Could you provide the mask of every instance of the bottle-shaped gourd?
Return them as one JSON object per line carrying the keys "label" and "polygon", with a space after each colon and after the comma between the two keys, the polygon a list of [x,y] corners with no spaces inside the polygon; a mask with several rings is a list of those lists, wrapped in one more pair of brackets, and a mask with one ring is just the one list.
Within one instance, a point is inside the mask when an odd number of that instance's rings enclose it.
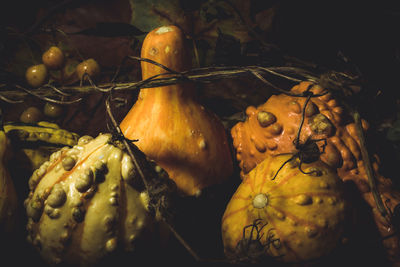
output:
{"label": "bottle-shaped gourd", "polygon": [[[197,195],[205,187],[225,181],[233,173],[233,164],[225,130],[222,124],[216,115],[206,109],[197,102],[194,83],[186,82],[172,85],[141,89],[138,99],[119,126],[126,138],[139,140],[135,144],[150,158],[167,171],[169,177],[175,181],[179,190],[186,195]],[[142,46],[141,56],[159,63],[175,71],[181,72],[191,68],[191,57],[188,52],[187,41],[182,31],[177,26],[162,26],[151,31],[146,37]],[[162,75],[168,71],[152,63],[142,61],[141,66],[143,80],[156,75]]]}

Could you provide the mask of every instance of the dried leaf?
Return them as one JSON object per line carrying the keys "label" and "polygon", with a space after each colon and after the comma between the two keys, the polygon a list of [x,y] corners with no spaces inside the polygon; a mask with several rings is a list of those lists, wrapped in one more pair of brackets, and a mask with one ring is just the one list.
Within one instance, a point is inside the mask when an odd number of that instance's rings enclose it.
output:
{"label": "dried leaf", "polygon": [[127,23],[111,22],[99,22],[98,24],[97,22],[95,27],[89,28],[68,34],[75,34],[75,35],[79,34],[92,36],[109,37],[133,36],[136,36],[145,34],[145,32],[144,32],[132,25]]}

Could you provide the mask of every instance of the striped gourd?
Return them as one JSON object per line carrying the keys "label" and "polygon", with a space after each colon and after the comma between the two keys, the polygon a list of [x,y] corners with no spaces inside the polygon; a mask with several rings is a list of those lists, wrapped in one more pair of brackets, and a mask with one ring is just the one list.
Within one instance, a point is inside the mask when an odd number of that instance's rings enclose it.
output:
{"label": "striped gourd", "polygon": [[82,265],[91,265],[118,249],[130,251],[134,249],[134,242],[144,233],[151,233],[153,219],[147,211],[143,201],[144,194],[135,189],[132,185],[137,173],[129,155],[111,142],[112,138],[111,134],[101,134],[94,139],[88,136],[83,136],[78,140],[78,144],[70,148],[66,147],[52,154],[49,160],[33,173],[29,181],[30,194],[25,203],[28,220],[27,226],[28,234],[28,240],[37,248],[44,260],[52,264],[63,262]]}
{"label": "striped gourd", "polygon": [[[368,235],[374,236],[365,223],[365,218],[369,217],[375,222],[378,235],[374,242],[382,244],[386,251],[389,259],[399,264],[400,258],[399,235],[396,230],[398,224],[396,219],[389,216],[383,217],[377,205],[370,184],[361,151],[361,147],[356,125],[349,111],[330,93],[324,94],[325,88],[308,82],[301,82],[293,87],[289,93],[300,95],[307,90],[316,95],[323,94],[310,99],[304,111],[304,122],[301,129],[300,143],[304,144],[309,140],[327,140],[317,142],[321,155],[321,160],[336,169],[341,180],[350,184],[355,184],[364,202],[371,207],[371,213],[360,216],[360,223],[355,223],[354,227]],[[272,95],[264,104],[257,107],[250,106],[246,109],[247,121],[237,123],[231,131],[237,159],[243,176],[270,155],[277,155],[285,153],[297,153],[294,141],[297,137],[298,130],[303,117],[303,109],[306,101],[306,97],[299,97],[283,94]],[[379,158],[376,153],[371,153],[370,158],[374,160],[372,164],[379,195],[388,214],[394,213],[400,205],[400,193],[389,177],[385,177],[381,171]],[[363,131],[367,130],[368,124],[365,120],[361,120]],[[379,147],[379,141],[375,144]],[[354,197],[358,197],[358,193]]]}
{"label": "striped gourd", "polygon": [[[323,162],[319,161],[301,165],[301,169],[312,174],[301,173],[297,160],[286,163],[275,178],[274,177],[280,167],[289,159],[290,155],[268,156],[264,161],[260,163],[245,177],[228,204],[222,219],[222,235],[226,256],[233,258],[244,258],[256,255],[277,257],[284,262],[300,262],[320,258],[330,253],[340,243],[343,232],[347,203],[344,196],[342,183],[335,172]],[[254,251],[255,247],[259,251]],[[249,246],[249,242],[253,244]]]}
{"label": "striped gourd", "polygon": [[11,122],[4,123],[4,130],[7,136],[11,141],[14,152],[14,157],[20,167],[26,169],[30,174],[39,167],[46,161],[47,161],[51,154],[64,146],[72,146],[76,145],[79,137],[79,135],[64,129],[60,128],[57,124],[44,121],[33,124],[29,123]]}

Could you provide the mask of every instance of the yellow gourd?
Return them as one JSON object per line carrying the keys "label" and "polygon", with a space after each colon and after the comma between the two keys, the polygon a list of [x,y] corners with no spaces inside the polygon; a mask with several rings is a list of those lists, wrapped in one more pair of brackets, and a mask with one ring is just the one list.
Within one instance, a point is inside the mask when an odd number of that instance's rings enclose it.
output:
{"label": "yellow gourd", "polygon": [[[328,255],[339,243],[343,234],[347,203],[344,194],[341,181],[334,170],[321,161],[301,165],[302,170],[311,174],[305,174],[300,171],[297,160],[284,164],[292,155],[280,155],[278,156],[270,156],[260,163],[245,177],[228,204],[222,219],[222,235],[225,252],[228,257],[235,258],[260,254],[272,256],[285,262],[299,262],[312,260]],[[260,242],[258,246],[246,246],[250,242]],[[256,247],[261,251],[245,251]],[[284,167],[278,172],[280,166]]]}
{"label": "yellow gourd", "polygon": [[85,266],[97,264],[101,260],[116,251],[133,251],[136,246],[144,243],[136,243],[140,239],[151,241],[154,220],[146,208],[146,194],[133,188],[134,180],[139,178],[129,155],[113,144],[111,134],[102,134],[94,139],[88,136],[83,136],[78,140],[78,144],[71,148],[66,147],[52,154],[49,160],[44,163],[32,175],[29,181],[30,192],[25,204],[28,221],[27,225],[28,239],[37,249],[45,261],[51,264],[64,263]]}
{"label": "yellow gourd", "polygon": [[[336,170],[341,180],[347,183],[356,185],[364,202],[371,207],[371,213],[365,214],[374,221],[381,237],[376,239],[376,243],[382,243],[387,253],[388,258],[393,262],[400,263],[400,255],[399,236],[396,230],[396,220],[383,217],[377,207],[368,179],[361,151],[360,141],[354,121],[350,113],[344,107],[330,92],[317,97],[312,97],[306,106],[304,120],[301,130],[300,143],[304,144],[309,140],[320,140],[317,144],[321,153],[321,160]],[[236,157],[239,162],[242,177],[270,155],[277,155],[285,153],[296,153],[297,149],[294,144],[302,117],[303,107],[307,99],[284,94],[272,95],[264,104],[257,107],[249,106],[246,110],[247,120],[236,124],[231,131],[234,146],[236,150]],[[392,180],[384,175],[379,169],[379,160],[375,160],[372,164],[379,194],[389,214],[394,212],[400,204],[400,193],[393,184]],[[320,86],[305,81],[296,85],[291,89],[290,93],[299,95],[308,90],[317,96],[326,90]],[[363,131],[367,130],[368,124],[365,120],[361,120]],[[360,231],[365,225],[362,223],[354,226]],[[371,159],[378,159],[377,154],[371,152]],[[370,229],[364,229],[365,233],[370,234]]]}
{"label": "yellow gourd", "polygon": [[77,144],[79,136],[78,134],[60,128],[57,124],[44,121],[41,121],[35,124],[12,122],[8,122],[4,124],[4,130],[7,136],[10,140],[14,151],[13,158],[18,164],[20,169],[26,169],[29,173],[29,175],[35,170],[39,168],[43,163],[49,159],[50,155],[58,150],[63,146],[69,146],[71,147]]}

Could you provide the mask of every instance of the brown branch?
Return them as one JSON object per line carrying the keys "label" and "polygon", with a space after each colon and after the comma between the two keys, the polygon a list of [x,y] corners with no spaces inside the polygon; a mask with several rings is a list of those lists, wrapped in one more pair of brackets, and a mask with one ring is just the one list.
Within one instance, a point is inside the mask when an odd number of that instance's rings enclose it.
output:
{"label": "brown branch", "polygon": [[[145,174],[145,170],[143,170],[141,165],[136,157],[134,152],[131,148],[132,142],[127,140],[124,136],[115,119],[112,113],[110,103],[111,93],[107,98],[105,103],[108,116],[111,121],[113,127],[116,132],[121,138],[120,138],[124,146],[127,151],[133,162],[135,167],[139,174],[145,187],[147,194],[152,198],[150,186],[148,179]],[[157,214],[157,211],[154,215],[156,219],[160,219],[163,221],[174,236],[196,261],[200,261],[202,260],[179,233],[175,229],[171,224],[168,219],[163,216],[165,214]]]}
{"label": "brown branch", "polygon": [[[61,93],[54,89],[57,87],[46,85],[31,91],[19,85],[10,86],[6,89],[1,89],[0,92],[3,97],[8,99],[21,100],[28,95],[33,95],[41,99],[46,101],[58,103],[58,101],[51,98],[67,94],[72,95],[85,95],[96,92],[101,92],[106,93],[112,91],[132,91],[144,88],[150,88],[171,85],[188,81],[205,83],[223,79],[237,78],[243,76],[254,75],[259,79],[276,89],[277,87],[268,82],[264,76],[269,75],[275,76],[295,82],[306,80],[314,82],[318,80],[317,76],[300,68],[290,67],[264,67],[258,66],[234,67],[214,67],[198,68],[183,72],[176,72],[167,68],[156,62],[135,57],[129,57],[132,59],[144,61],[158,65],[169,72],[156,75],[145,80],[135,82],[115,83],[107,83],[95,85],[89,76],[88,78],[90,85],[61,86],[57,88]],[[77,102],[81,100],[77,99],[72,101],[63,101],[64,104]],[[286,90],[281,89],[280,92],[285,93],[290,93]]]}
{"label": "brown branch", "polygon": [[[146,178],[142,169],[131,148],[129,143],[128,142],[125,138],[121,138],[123,140],[121,140],[125,147],[134,164],[137,171],[145,187],[147,192],[149,191],[149,186]],[[110,100],[111,94],[106,100],[105,102],[106,106],[106,110],[109,117],[114,128],[114,129],[117,133],[119,136],[124,137],[124,136],[115,119],[112,113],[110,104]],[[133,145],[135,144],[130,144]]]}
{"label": "brown branch", "polygon": [[353,119],[354,119],[357,132],[360,142],[360,148],[365,169],[368,179],[369,185],[371,189],[372,194],[378,210],[383,218],[387,216],[387,211],[382,201],[376,181],[376,177],[372,167],[371,160],[368,152],[366,148],[366,143],[364,134],[360,115],[357,111],[353,111]]}
{"label": "brown branch", "polygon": [[3,95],[0,94],[0,100],[1,100],[8,103],[12,104],[16,104],[23,103],[23,100],[13,100],[3,96]]}
{"label": "brown branch", "polygon": [[52,89],[57,93],[63,96],[71,96],[71,95],[66,93],[59,89],[57,87],[50,84],[46,84],[44,85],[43,86],[43,87],[47,87]]}
{"label": "brown branch", "polygon": [[46,96],[44,96],[38,93],[34,92],[19,85],[15,85],[16,88],[21,90],[25,92],[30,95],[34,96],[44,101],[53,103],[58,104],[64,105],[76,103],[81,101],[82,99],[83,98],[79,98],[71,101],[62,101],[50,98]]}
{"label": "brown branch", "polygon": [[197,254],[190,246],[180,234],[176,231],[172,225],[165,220],[163,220],[167,226],[170,231],[172,232],[175,237],[196,261],[201,262],[199,261],[203,261]]}

